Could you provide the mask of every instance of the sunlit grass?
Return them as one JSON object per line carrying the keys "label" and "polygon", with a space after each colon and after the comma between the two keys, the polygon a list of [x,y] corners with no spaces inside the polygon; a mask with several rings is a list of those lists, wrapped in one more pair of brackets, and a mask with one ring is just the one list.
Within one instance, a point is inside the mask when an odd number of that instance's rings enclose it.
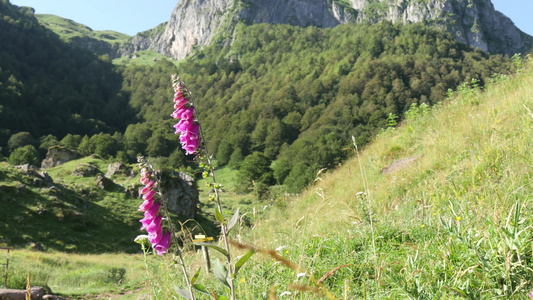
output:
{"label": "sunlit grass", "polygon": [[[10,253],[8,280],[8,287],[23,289],[26,285],[27,273],[31,274],[32,285],[45,287],[51,289],[53,293],[74,296],[109,293],[118,294],[134,290],[138,293],[145,292],[147,274],[144,268],[143,255],[111,254],[84,255],[55,252],[39,252],[17,249]],[[5,259],[4,252],[0,252],[0,259]]]}

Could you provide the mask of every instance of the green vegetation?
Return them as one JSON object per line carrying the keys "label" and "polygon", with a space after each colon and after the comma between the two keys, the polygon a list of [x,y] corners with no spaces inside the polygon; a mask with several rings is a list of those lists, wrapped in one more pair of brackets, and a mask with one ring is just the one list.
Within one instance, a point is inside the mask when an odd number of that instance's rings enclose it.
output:
{"label": "green vegetation", "polygon": [[60,36],[61,39],[66,42],[70,42],[74,38],[91,38],[109,43],[110,44],[120,44],[130,36],[113,31],[94,31],[90,28],[82,24],[55,15],[37,14],[35,16],[39,22],[39,23]]}
{"label": "green vegetation", "polygon": [[141,51],[135,52],[134,56],[129,57],[127,56],[120,57],[113,60],[113,64],[120,65],[128,65],[147,66],[154,65],[156,61],[163,60],[167,60],[173,62],[176,64],[178,63],[176,61],[172,60],[165,56],[156,52],[149,50],[145,50]]}
{"label": "green vegetation", "polygon": [[[91,299],[105,294],[110,297],[114,294],[127,294],[120,299],[136,299],[144,293],[146,274],[144,267],[142,255],[110,254],[91,255],[69,254],[57,252],[40,252],[18,249],[11,252],[9,264],[8,281],[9,288],[25,289],[27,274],[31,273],[31,281],[33,286],[41,286],[55,294],[65,295],[72,299]],[[0,261],[4,258],[5,251],[0,251]],[[157,262],[156,257],[149,257],[150,262]]]}
{"label": "green vegetation", "polygon": [[[242,226],[236,239],[268,249],[275,249],[279,255],[299,265],[301,269],[291,269],[267,255],[256,254],[241,271],[242,280],[237,283],[238,299],[259,299],[274,288],[278,296],[289,291],[290,297],[298,299],[323,299],[309,290],[318,279],[337,299],[467,299],[526,299],[533,288],[531,210],[533,200],[530,189],[533,172],[531,168],[533,139],[533,102],[529,96],[533,91],[533,68],[530,62],[517,76],[495,76],[492,83],[483,89],[476,87],[462,88],[442,104],[430,109],[424,106],[413,105],[400,127],[386,130],[363,150],[332,172],[320,174],[319,179],[299,196],[289,200],[278,200],[261,212],[248,215],[254,228]],[[174,294],[173,285],[182,279],[168,272],[162,272],[154,276],[154,285],[167,288],[156,291],[154,297],[169,298]],[[381,173],[384,167],[399,159],[418,156],[412,163],[387,174]],[[220,294],[227,294],[211,275],[202,272],[199,282]],[[201,267],[202,258],[200,253],[190,256],[190,269],[194,271]]]}
{"label": "green vegetation", "polygon": [[0,95],[2,101],[0,105],[0,144],[4,151],[9,150],[4,146],[12,136],[21,132],[29,132],[36,140],[44,136],[53,135],[59,140],[68,134],[94,134],[105,132],[124,131],[126,124],[135,120],[135,112],[129,109],[127,96],[119,93],[122,78],[112,65],[108,57],[98,57],[85,50],[75,50],[60,40],[57,35],[39,25],[30,9],[17,9],[6,1],[2,0],[0,4],[0,39],[5,42],[0,44]]}
{"label": "green vegetation", "polygon": [[[132,162],[138,153],[153,157],[158,167],[195,173],[197,169],[180,150],[172,128],[169,74],[178,73],[193,91],[210,151],[214,151],[219,166],[215,173],[223,186],[224,215],[241,207],[242,217],[231,238],[273,250],[302,267],[290,269],[268,255],[257,254],[241,270],[237,290],[240,299],[260,299],[274,288],[278,295],[290,291],[292,298],[315,299],[320,296],[302,290],[319,280],[336,298],[422,298],[459,299],[526,298],[533,285],[531,197],[533,128],[533,67],[518,56],[510,58],[485,54],[454,41],[449,34],[421,25],[347,25],[324,29],[262,24],[238,27],[233,46],[214,45],[177,64],[166,59],[127,66],[114,65],[107,56],[97,57],[87,51],[74,51],[51,32],[40,27],[30,9],[16,9],[5,0],[0,0],[0,39],[10,43],[0,43],[0,147],[10,164],[37,163],[47,148],[58,144],[88,156],[47,170],[54,180],[53,186],[43,185],[35,175],[0,161],[0,243],[16,247],[10,287],[23,287],[25,273],[31,272],[36,283],[50,286],[54,291],[83,298],[85,294],[147,290],[156,298],[169,299],[176,296],[174,285],[184,286],[173,263],[150,257],[144,270],[136,256],[74,256],[53,251],[86,253],[139,252],[132,240],[138,234],[139,200],[123,192],[126,187],[136,190],[139,179],[117,175],[106,189],[96,188],[96,178],[113,161]],[[210,236],[217,237],[213,228],[212,203],[206,202],[196,220]],[[227,294],[210,275],[201,272],[199,280],[218,294]],[[414,163],[386,175],[381,169],[403,157]],[[202,257],[191,250],[186,256],[192,273],[203,267]],[[44,248],[45,253],[25,252],[24,248]],[[203,180],[198,184],[204,197],[209,193]],[[154,276],[149,283],[142,278],[144,271]],[[364,150],[356,157],[354,143]]]}
{"label": "green vegetation", "polygon": [[[0,110],[0,144],[7,158],[14,149],[5,146],[9,139],[20,132],[27,132],[40,142],[34,144],[42,159],[46,148],[60,142],[69,134],[82,139],[79,144],[62,143],[85,155],[96,153],[105,158],[113,157],[120,161],[133,163],[138,154],[165,158],[168,166],[185,169],[191,165],[179,149],[177,139],[172,130],[169,74],[178,73],[193,90],[210,151],[214,153],[220,167],[230,163],[235,170],[252,153],[259,152],[267,157],[273,170],[274,180],[268,184],[285,185],[289,192],[298,192],[309,183],[321,168],[333,168],[346,159],[348,152],[341,150],[350,145],[350,137],[355,136],[358,144],[364,145],[387,124],[387,117],[391,114],[401,117],[413,103],[433,105],[443,100],[448,89],[455,89],[459,84],[476,79],[482,87],[494,73],[507,73],[512,67],[509,59],[496,55],[491,56],[457,42],[448,33],[420,24],[403,26],[384,22],[377,25],[344,25],[329,29],[263,24],[237,26],[234,44],[223,47],[216,43],[177,64],[164,58],[154,62],[154,55],[150,52],[141,53],[135,60],[118,59],[113,66],[108,56],[97,57],[82,50],[75,51],[60,41],[55,35],[39,26],[31,11],[15,10],[7,4],[10,8],[3,18],[1,38],[16,41],[0,45],[5,54],[0,58],[0,94],[5,101]],[[24,53],[28,43],[44,50]]]}
{"label": "green vegetation", "polygon": [[[54,181],[52,187],[41,181],[32,171],[27,173],[0,162],[0,208],[3,212],[4,218],[0,224],[1,242],[17,247],[25,247],[39,242],[46,250],[52,250],[85,253],[120,252],[133,252],[138,250],[131,242],[138,233],[138,198],[124,194],[124,189],[137,182],[132,178],[120,176],[113,178],[114,182],[104,190],[96,186],[96,174],[105,174],[109,163],[97,158],[89,157],[58,166],[47,171]],[[83,176],[82,166],[90,166],[93,173]],[[76,168],[79,176],[72,174]]]}
{"label": "green vegetation", "polygon": [[[509,59],[498,56],[490,56],[454,41],[449,34],[419,24],[404,26],[384,22],[377,25],[342,25],[332,29],[302,28],[286,25],[262,24],[238,27],[236,39],[232,46],[221,49],[213,46],[178,65],[179,74],[195,92],[195,99],[208,142],[208,148],[215,152],[220,167],[227,164],[235,152],[245,157],[257,151],[263,153],[271,160],[277,183],[287,185],[291,192],[298,192],[311,181],[318,170],[334,167],[345,159],[347,153],[341,149],[350,145],[350,136],[355,136],[359,145],[365,145],[382,128],[386,127],[387,117],[390,113],[400,116],[414,103],[425,103],[432,105],[443,100],[448,89],[455,89],[460,83],[476,78],[482,86],[494,73],[504,73],[511,68]],[[140,110],[146,120],[153,119],[152,115]],[[161,106],[156,112],[164,111]]]}

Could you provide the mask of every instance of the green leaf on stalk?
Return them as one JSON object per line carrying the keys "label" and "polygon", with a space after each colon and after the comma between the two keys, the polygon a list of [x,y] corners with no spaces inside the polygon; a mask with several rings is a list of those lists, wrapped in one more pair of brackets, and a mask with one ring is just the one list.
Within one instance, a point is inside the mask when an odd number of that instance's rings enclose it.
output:
{"label": "green leaf on stalk", "polygon": [[221,296],[217,299],[222,300],[228,300],[228,298],[224,296]]}
{"label": "green leaf on stalk", "polygon": [[191,286],[192,286],[196,283],[199,277],[200,271],[200,269],[198,269],[198,270],[193,276],[191,280],[191,284],[190,282]]}
{"label": "green leaf on stalk", "polygon": [[215,210],[215,216],[218,221],[223,224],[224,222],[224,218],[222,214],[218,209],[217,207]]}
{"label": "green leaf on stalk", "polygon": [[207,290],[203,285],[199,284],[195,284],[191,287],[196,290],[202,293],[209,295],[210,295],[212,294],[208,291]]}
{"label": "green leaf on stalk", "polygon": [[175,286],[175,291],[181,296],[186,299],[192,300],[191,296],[190,295],[190,291],[187,289],[182,289]]}
{"label": "green leaf on stalk", "polygon": [[246,263],[251,256],[257,252],[253,250],[249,250],[244,256],[239,259],[239,260],[235,265],[235,276],[236,276],[241,267]]}
{"label": "green leaf on stalk", "polygon": [[214,267],[213,272],[216,278],[223,284],[229,288],[230,288],[230,286],[227,280],[227,270],[225,266],[219,261],[221,260],[216,259],[214,263]]}
{"label": "green leaf on stalk", "polygon": [[238,221],[239,219],[239,209],[238,207],[236,211],[230,220],[229,221],[227,227],[227,233],[231,232],[230,231]]}
{"label": "green leaf on stalk", "polygon": [[203,246],[211,248],[221,253],[225,256],[228,257],[228,252],[224,249],[215,245],[214,245],[210,243],[201,242],[197,243],[193,243],[198,246]]}

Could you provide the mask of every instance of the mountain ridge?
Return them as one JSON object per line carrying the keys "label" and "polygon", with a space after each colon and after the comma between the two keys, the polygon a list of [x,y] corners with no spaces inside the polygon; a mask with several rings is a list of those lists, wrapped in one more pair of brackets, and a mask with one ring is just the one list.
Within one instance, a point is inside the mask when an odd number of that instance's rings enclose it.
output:
{"label": "mountain ridge", "polygon": [[[216,41],[222,45],[234,43],[236,24],[252,25],[256,23],[287,24],[304,27],[311,26],[329,28],[348,23],[365,23],[376,24],[382,21],[400,22],[404,24],[423,22],[450,32],[460,42],[473,46],[486,52],[503,54],[511,56],[517,53],[529,52],[533,45],[533,38],[516,27],[511,19],[495,9],[490,0],[388,0],[381,1],[371,0],[325,0],[283,1],[277,0],[267,3],[257,0],[211,0],[207,1],[189,0],[178,3],[168,22],[164,22],[152,29],[141,32],[132,37],[114,34],[111,40],[106,38],[106,32],[94,32],[84,35],[71,36],[67,33],[66,41],[75,47],[87,49],[97,54],[108,54],[113,58],[131,56],[139,51],[151,50],[179,61],[195,51],[203,48]],[[44,15],[36,15],[41,24],[62,36],[66,36],[64,28],[57,28],[58,21],[53,24],[42,19]]]}
{"label": "mountain ridge", "polygon": [[533,44],[533,38],[518,29],[510,19],[503,14],[495,10],[490,0],[390,0],[383,1],[369,0],[332,1],[330,0],[280,1],[266,3],[258,0],[213,0],[209,1],[189,0],[177,5],[171,16],[165,31],[154,37],[148,43],[139,38],[135,48],[142,50],[150,49],[165,55],[181,60],[198,48],[203,48],[218,39],[225,43],[230,42],[237,23],[241,22],[246,24],[261,23],[286,24],[301,26],[333,27],[344,23],[377,23],[381,21],[401,22],[405,24],[423,22],[429,23],[448,31],[459,41],[487,52],[511,55],[529,50]]}

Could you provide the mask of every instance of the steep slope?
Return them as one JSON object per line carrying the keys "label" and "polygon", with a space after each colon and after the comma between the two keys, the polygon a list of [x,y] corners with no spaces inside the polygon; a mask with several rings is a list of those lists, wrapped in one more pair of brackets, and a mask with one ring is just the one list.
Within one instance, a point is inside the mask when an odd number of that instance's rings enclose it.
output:
{"label": "steep slope", "polygon": [[0,0],[0,7],[0,104],[0,147],[5,147],[10,136],[22,131],[29,132],[35,139],[43,135],[53,134],[60,139],[68,133],[89,134],[119,130],[126,122],[134,117],[127,105],[127,97],[116,94],[122,85],[122,77],[107,57],[99,57],[84,49],[74,49],[64,42],[53,32],[40,25],[34,15],[34,10],[30,8],[20,8],[11,4],[6,0]]}
{"label": "steep slope", "polygon": [[[533,274],[531,217],[533,200],[531,189],[533,177],[533,91],[533,68],[531,62],[516,76],[499,76],[486,89],[462,88],[443,104],[430,110],[422,107],[413,107],[403,125],[384,132],[362,151],[330,173],[318,175],[319,179],[300,196],[280,200],[267,208],[271,214],[256,216],[254,230],[241,237],[243,241],[272,249],[283,249],[280,255],[301,265],[301,271],[318,278],[325,274],[322,284],[337,297],[349,299],[463,299],[528,298],[533,285],[529,279]],[[294,277],[294,271],[276,263],[257,260],[246,268],[244,278],[258,278],[240,286],[241,290],[264,291],[275,281],[279,292],[290,290],[290,283],[314,286],[313,281]],[[412,158],[411,163],[385,175],[382,168],[402,158]],[[316,295],[307,292],[301,299],[316,299]],[[273,276],[264,276],[266,267]]]}
{"label": "steep slope", "polygon": [[118,52],[119,46],[130,37],[128,35],[112,31],[95,31],[86,26],[68,19],[53,15],[41,14],[37,14],[36,17],[40,24],[59,35],[63,41],[77,48],[86,49],[96,54],[110,54],[113,58]]}
{"label": "steep slope", "polygon": [[513,54],[529,50],[533,45],[531,37],[517,29],[509,18],[495,10],[490,0],[388,0],[384,1],[370,0],[333,1],[327,0],[305,0],[273,1],[212,0],[208,1],[191,0],[178,3],[164,32],[146,42],[140,37],[136,40],[134,48],[140,50],[149,49],[181,60],[188,54],[211,43],[216,37],[223,41],[231,41],[231,37],[237,23],[242,22],[249,24],[259,23],[288,24],[302,26],[316,26],[325,28],[347,23],[377,23],[384,20],[404,23],[428,22],[448,31],[459,41],[491,53]]}

